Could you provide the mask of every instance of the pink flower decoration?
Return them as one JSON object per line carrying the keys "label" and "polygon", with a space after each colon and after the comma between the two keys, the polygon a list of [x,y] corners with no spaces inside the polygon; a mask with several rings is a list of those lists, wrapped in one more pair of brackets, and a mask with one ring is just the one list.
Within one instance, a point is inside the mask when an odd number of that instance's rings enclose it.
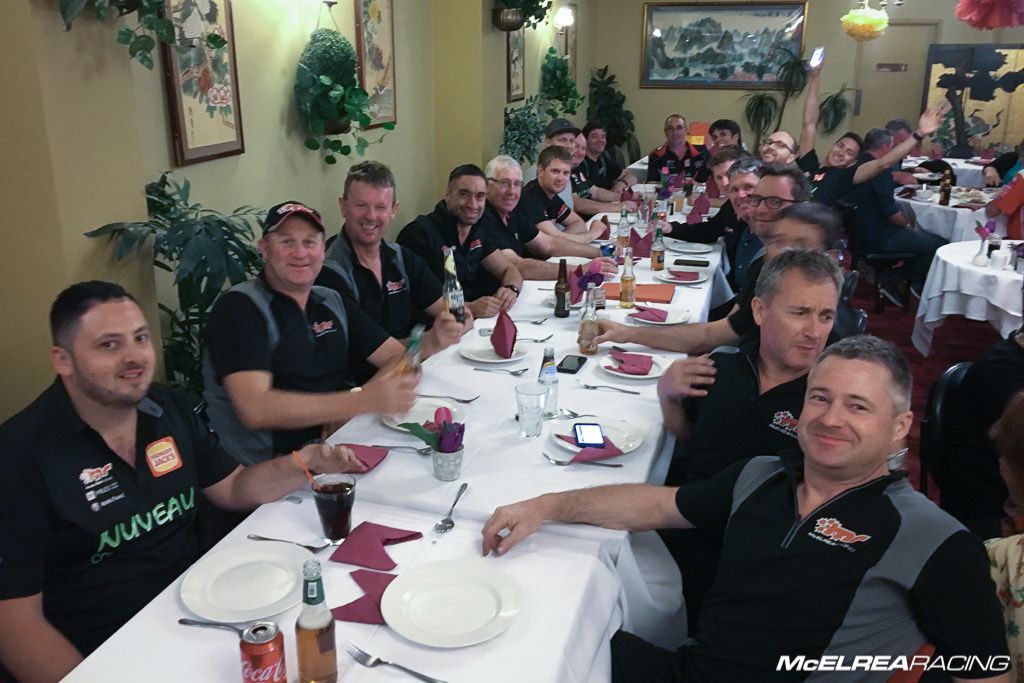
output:
{"label": "pink flower decoration", "polygon": [[1024,25],[1024,0],[959,0],[956,9],[957,17],[977,29],[991,29]]}

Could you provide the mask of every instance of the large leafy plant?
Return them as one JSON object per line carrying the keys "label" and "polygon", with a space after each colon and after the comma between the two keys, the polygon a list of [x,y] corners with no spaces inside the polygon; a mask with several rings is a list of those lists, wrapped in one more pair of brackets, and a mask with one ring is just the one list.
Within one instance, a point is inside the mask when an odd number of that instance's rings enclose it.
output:
{"label": "large leafy plant", "polygon": [[559,55],[555,48],[551,46],[545,55],[541,70],[541,78],[540,95],[545,101],[545,113],[552,118],[562,115],[575,115],[578,109],[583,103],[584,97],[579,94],[576,83],[569,75],[567,58]]}
{"label": "large leafy plant", "polygon": [[591,76],[589,87],[590,100],[587,111],[587,120],[598,122],[603,126],[607,136],[609,153],[619,157],[618,161],[623,162],[621,147],[634,139],[635,126],[633,113],[624,108],[625,96],[617,87],[615,74],[608,74],[609,67],[607,65],[601,68],[595,68]]}
{"label": "large leafy plant", "polygon": [[530,96],[521,107],[513,109],[504,109],[504,123],[503,140],[499,149],[500,153],[509,155],[525,165],[534,163],[544,136],[546,121],[541,115],[540,106],[540,98],[536,96]]}
{"label": "large leafy plant", "polygon": [[197,403],[202,390],[201,361],[201,335],[213,303],[226,284],[236,284],[251,278],[261,269],[262,260],[254,245],[255,225],[266,211],[244,205],[227,214],[190,202],[190,184],[186,178],[180,185],[165,171],[159,179],[146,185],[148,220],[143,222],[115,222],[85,233],[89,237],[106,236],[117,245],[115,255],[118,261],[140,250],[152,239],[154,267],[173,273],[177,296],[177,308],[160,303],[160,308],[168,317],[168,333],[164,338],[165,367],[169,383],[182,389]]}
{"label": "large leafy plant", "polygon": [[[123,27],[118,30],[115,40],[120,44],[126,45],[130,56],[148,69],[152,69],[154,64],[152,53],[158,40],[171,46],[179,42],[175,26],[171,19],[163,16],[164,0],[59,0],[59,7],[66,30],[70,30],[73,23],[86,8],[90,8],[97,19],[103,20],[113,12],[118,16],[137,15],[136,27]],[[192,18],[200,23],[215,23],[221,9],[216,0],[184,0],[175,11],[175,18],[181,27]],[[211,50],[218,50],[227,44],[223,36],[215,32],[206,32],[201,39]],[[192,47],[192,40],[182,37],[182,47]]]}

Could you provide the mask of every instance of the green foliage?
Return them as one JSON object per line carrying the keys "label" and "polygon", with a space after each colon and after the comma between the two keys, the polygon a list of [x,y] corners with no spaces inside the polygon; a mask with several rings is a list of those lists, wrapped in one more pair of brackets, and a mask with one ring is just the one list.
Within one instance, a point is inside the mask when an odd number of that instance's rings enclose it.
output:
{"label": "green foliage", "polygon": [[608,73],[609,68],[607,65],[601,68],[595,68],[591,76],[589,87],[590,102],[587,111],[587,120],[601,123],[607,134],[609,149],[617,153],[619,147],[626,144],[633,136],[635,131],[634,115],[624,107],[625,95],[617,89],[615,75]]}
{"label": "green foliage", "polygon": [[[384,134],[371,142],[359,133],[371,124],[368,93],[356,84],[356,54],[350,43],[334,29],[321,28],[313,32],[299,60],[294,87],[296,103],[304,125],[310,135],[304,139],[305,148],[322,152],[324,164],[335,165],[339,155],[348,157],[352,152],[354,143],[356,153],[362,157],[369,145],[381,142]],[[351,136],[351,144],[342,141],[341,135]],[[385,124],[385,131],[394,129],[393,124]]]}
{"label": "green foliage", "polygon": [[770,92],[763,91],[755,93],[750,93],[744,96],[747,100],[744,110],[746,120],[755,135],[754,147],[755,151],[760,148],[762,137],[767,134],[773,122],[779,114],[779,103]]}
{"label": "green foliage", "polygon": [[844,82],[840,90],[823,98],[819,105],[819,120],[818,127],[826,135],[833,133],[840,125],[846,117],[850,105],[844,94],[849,89]]}
{"label": "green foliage", "polygon": [[228,215],[189,201],[190,183],[186,179],[181,185],[171,178],[170,172],[164,172],[159,179],[146,185],[148,220],[144,222],[121,222],[108,224],[86,233],[88,237],[107,236],[116,246],[116,259],[121,260],[143,248],[152,239],[154,267],[173,273],[178,298],[176,310],[161,304],[161,308],[169,317],[169,333],[164,339],[165,364],[169,383],[182,388],[194,396],[201,392],[202,381],[199,363],[200,338],[212,304],[226,284],[236,284],[250,278],[260,271],[262,259],[253,245],[255,227],[266,211],[243,205]]}
{"label": "green foliage", "polygon": [[535,28],[544,20],[552,4],[552,0],[496,0],[496,6],[499,8],[512,9],[521,9],[525,20],[525,26]]}
{"label": "green foliage", "polygon": [[540,108],[540,100],[538,96],[530,96],[522,106],[516,109],[504,109],[504,125],[503,140],[499,149],[500,153],[509,155],[525,165],[534,163],[544,136],[546,121],[541,115]]}
{"label": "green foliage", "polygon": [[567,59],[557,53],[556,49],[552,47],[546,53],[541,70],[541,79],[540,94],[544,101],[545,112],[551,119],[563,114],[575,115],[578,109],[583,103],[584,97],[579,94],[574,80],[569,76]]}
{"label": "green foliage", "polygon": [[[175,10],[174,23],[170,18],[163,16],[164,0],[59,0],[59,7],[66,30],[70,31],[73,23],[87,7],[91,9],[96,18],[102,22],[113,10],[119,17],[136,14],[138,22],[134,28],[122,27],[116,33],[116,43],[127,46],[130,57],[149,69],[154,67],[152,52],[158,41],[168,45],[176,45],[185,49],[192,49],[193,41],[177,34],[175,23],[180,26],[195,13],[199,14],[201,10],[196,0],[185,1]],[[203,43],[211,50],[219,50],[228,43],[222,36],[212,32],[203,35]],[[220,12],[217,0],[211,0],[208,12],[201,17],[208,23],[216,22]]]}
{"label": "green foliage", "polygon": [[418,423],[407,422],[399,424],[398,426],[407,430],[415,436],[419,438],[428,446],[436,450],[439,448],[440,435],[428,430]]}

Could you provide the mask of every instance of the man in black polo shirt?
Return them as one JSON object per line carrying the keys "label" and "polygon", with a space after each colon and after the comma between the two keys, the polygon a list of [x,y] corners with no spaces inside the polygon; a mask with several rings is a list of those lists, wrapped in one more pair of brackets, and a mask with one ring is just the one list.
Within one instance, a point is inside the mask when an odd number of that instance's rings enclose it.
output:
{"label": "man in black polo shirt", "polygon": [[[705,600],[693,643],[673,653],[621,631],[612,640],[613,681],[802,681],[814,670],[821,676],[861,662],[850,680],[885,681],[927,643],[935,644],[936,656],[929,664],[952,671],[956,680],[979,679],[1009,683],[1010,660],[987,556],[979,540],[909,485],[904,470],[889,471],[889,456],[900,449],[914,418],[910,411],[911,377],[907,362],[892,345],[872,336],[843,339],[824,351],[810,373],[797,438],[801,450],[736,463],[709,480],[679,488],[644,485],[606,486],[546,495],[497,509],[483,528],[482,553],[506,553],[545,521],[594,524],[616,529],[699,528],[721,539],[723,549],[717,577]],[[869,660],[883,669],[865,671],[864,656],[883,658]]]}
{"label": "man in black polo shirt", "polygon": [[510,156],[500,155],[487,163],[485,170],[487,177],[487,203],[480,223],[486,231],[484,239],[502,251],[507,258],[514,263],[525,279],[536,280],[552,280],[558,277],[558,264],[542,260],[554,256],[581,256],[600,259],[604,273],[613,275],[617,272],[617,265],[609,258],[600,257],[600,249],[594,245],[582,244],[541,232],[525,218],[523,213],[514,211],[520,200],[522,188],[522,174],[520,164]]}
{"label": "man in black polo shirt", "polygon": [[583,163],[586,158],[587,141],[581,132],[575,138],[572,149],[570,181],[573,198],[573,210],[583,217],[588,218],[603,212],[608,212],[617,214],[624,208],[630,211],[634,211],[638,208],[634,200],[621,201],[621,193],[605,189],[594,184],[585,171]]}
{"label": "man in black polo shirt", "polygon": [[600,122],[592,121],[586,124],[582,130],[586,143],[585,155],[579,167],[592,183],[598,187],[612,191],[620,195],[622,191],[635,185],[638,181],[635,175],[621,166],[607,151],[607,131]]}
{"label": "man in black polo shirt", "polygon": [[350,450],[317,444],[305,447],[292,457],[243,469],[219,447],[217,438],[200,422],[181,395],[152,382],[157,356],[144,315],[132,297],[117,284],[87,281],[70,287],[56,298],[50,316],[53,345],[49,355],[58,378],[32,404],[0,426],[0,663],[20,681],[58,681],[185,570],[197,558],[196,509],[199,493],[221,508],[242,511],[279,498],[306,482],[300,465],[320,471],[360,471],[365,469]]}
{"label": "man in black polo shirt", "polygon": [[579,243],[586,244],[600,237],[604,230],[604,223],[594,222],[588,230],[584,220],[561,200],[560,194],[570,183],[572,153],[565,148],[553,145],[544,148],[538,158],[536,179],[523,186],[521,198],[515,210],[523,215],[523,219],[538,230],[554,237],[561,237]]}
{"label": "man in black polo shirt", "polygon": [[[348,171],[339,203],[345,222],[339,234],[328,249],[317,283],[353,298],[364,312],[394,338],[404,341],[417,321],[433,325],[424,335],[424,343],[435,349],[442,349],[459,342],[463,332],[472,326],[472,314],[467,314],[465,324],[458,323],[453,316],[444,313],[440,282],[413,251],[383,239],[400,205],[395,198],[395,179],[390,169],[378,161],[362,161]],[[359,360],[351,369],[357,383],[362,384],[376,373],[377,367]]]}
{"label": "man in black polo shirt", "polygon": [[648,155],[647,182],[660,182],[662,170],[667,169],[667,174],[691,177],[697,182],[705,182],[710,174],[708,151],[704,147],[690,144],[687,140],[687,123],[685,118],[678,114],[672,114],[665,121],[664,128],[666,143]]}
{"label": "man in black polo shirt", "polygon": [[480,222],[486,201],[486,177],[478,166],[471,164],[457,166],[450,174],[445,196],[435,207],[432,213],[420,215],[400,232],[397,241],[421,257],[439,280],[444,278],[444,247],[449,247],[453,252],[458,278],[463,288],[466,304],[476,319],[492,317],[514,305],[522,288],[522,276],[511,262],[487,240]]}
{"label": "man in black polo shirt", "polygon": [[[319,213],[297,202],[285,202],[269,209],[258,246],[266,264],[259,277],[231,288],[216,301],[205,330],[204,361],[204,393],[212,426],[218,431],[227,451],[244,463],[258,462],[293,450],[311,441],[326,437],[358,413],[399,414],[406,412],[415,401],[418,376],[401,372],[392,365],[404,352],[403,346],[366,315],[350,298],[314,284],[324,260],[324,229]],[[361,360],[385,369],[364,385],[360,394],[351,393],[350,367]],[[437,350],[426,344],[421,350],[425,356]]]}

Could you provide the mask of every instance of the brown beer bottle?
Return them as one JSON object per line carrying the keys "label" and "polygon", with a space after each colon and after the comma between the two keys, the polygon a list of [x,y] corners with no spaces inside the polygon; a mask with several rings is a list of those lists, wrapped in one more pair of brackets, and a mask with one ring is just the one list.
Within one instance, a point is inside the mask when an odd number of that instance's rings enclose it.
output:
{"label": "brown beer bottle", "polygon": [[555,285],[555,298],[554,317],[563,318],[569,317],[571,304],[571,290],[568,281],[566,259],[562,258],[559,263],[558,278]]}
{"label": "brown beer bottle", "polygon": [[950,202],[952,186],[952,176],[950,170],[946,169],[943,174],[940,184],[939,197],[939,204],[943,206],[948,206]]}
{"label": "brown beer bottle", "polygon": [[334,683],[338,680],[334,617],[326,606],[321,575],[321,566],[318,560],[307,560],[303,565],[303,582],[302,607],[296,623],[296,644],[299,674],[298,680],[304,683]]}

